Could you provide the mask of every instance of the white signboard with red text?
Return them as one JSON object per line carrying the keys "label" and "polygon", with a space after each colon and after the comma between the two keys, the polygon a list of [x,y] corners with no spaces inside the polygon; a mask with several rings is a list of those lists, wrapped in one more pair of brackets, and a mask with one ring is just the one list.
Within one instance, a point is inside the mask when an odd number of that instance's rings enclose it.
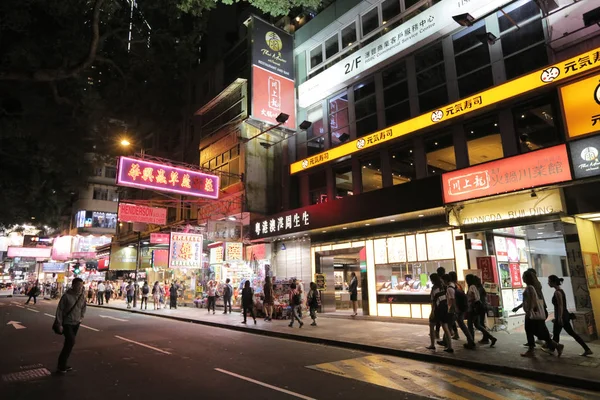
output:
{"label": "white signboard with red text", "polygon": [[125,222],[134,222],[158,225],[162,225],[166,224],[167,214],[167,208],[160,208],[144,206],[126,203],[120,203],[118,210],[118,220]]}

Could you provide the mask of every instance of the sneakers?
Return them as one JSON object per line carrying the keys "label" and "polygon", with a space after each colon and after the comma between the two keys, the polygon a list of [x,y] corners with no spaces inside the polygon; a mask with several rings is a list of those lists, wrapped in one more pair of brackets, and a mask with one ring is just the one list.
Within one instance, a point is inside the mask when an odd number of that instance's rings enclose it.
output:
{"label": "sneakers", "polygon": [[436,347],[434,346],[429,346],[427,347],[426,348],[426,349],[431,350],[436,350]]}
{"label": "sneakers", "polygon": [[476,344],[474,343],[465,343],[464,345],[463,343],[463,347],[466,349],[468,349],[472,350],[476,349]]}
{"label": "sneakers", "polygon": [[302,322],[300,322],[299,328],[303,328],[301,327],[305,324]]}
{"label": "sneakers", "polygon": [[442,346],[446,346],[446,342],[442,340],[438,340],[437,343],[438,345]]}
{"label": "sneakers", "polygon": [[492,338],[491,341],[490,348],[493,348],[495,345],[497,341],[497,338]]}
{"label": "sneakers", "polygon": [[585,357],[593,354],[593,353],[590,349],[588,349],[584,351],[585,352],[580,355]]}
{"label": "sneakers", "polygon": [[558,344],[557,347],[557,354],[559,358],[562,354],[564,349],[564,345],[562,344]]}
{"label": "sneakers", "polygon": [[483,339],[477,342],[480,344],[490,344],[490,341],[487,339]]}
{"label": "sneakers", "polygon": [[530,350],[526,351],[527,352],[521,354],[522,357],[526,357],[531,358],[535,357],[535,354],[533,350]]}
{"label": "sneakers", "polygon": [[455,352],[454,351],[452,348],[445,348],[443,351],[451,354]]}

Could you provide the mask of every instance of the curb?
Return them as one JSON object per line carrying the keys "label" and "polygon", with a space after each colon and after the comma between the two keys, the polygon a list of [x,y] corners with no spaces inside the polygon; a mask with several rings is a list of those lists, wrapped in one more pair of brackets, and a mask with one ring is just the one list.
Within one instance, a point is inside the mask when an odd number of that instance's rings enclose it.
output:
{"label": "curb", "polygon": [[265,330],[253,329],[252,325],[244,326],[237,326],[176,316],[160,314],[155,314],[143,311],[106,306],[88,304],[90,307],[103,308],[143,315],[193,323],[201,325],[264,336],[299,341],[314,344],[318,344],[354,350],[370,353],[392,356],[426,362],[434,362],[440,364],[474,370],[480,372],[499,374],[551,384],[593,391],[600,391],[600,382],[577,377],[558,375],[546,372],[514,367],[490,364],[464,359],[460,359],[432,354],[426,354],[384,347],[323,338],[311,337],[289,333],[285,333]]}

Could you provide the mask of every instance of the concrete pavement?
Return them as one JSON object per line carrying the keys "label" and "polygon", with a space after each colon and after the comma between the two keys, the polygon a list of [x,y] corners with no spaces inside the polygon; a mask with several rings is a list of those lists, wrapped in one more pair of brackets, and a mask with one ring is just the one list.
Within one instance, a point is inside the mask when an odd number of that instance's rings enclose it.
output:
{"label": "concrete pavement", "polygon": [[[498,339],[497,347],[479,346],[476,351],[462,349],[463,340],[455,342],[455,354],[445,354],[440,346],[435,353],[424,348],[429,345],[428,326],[391,322],[383,322],[367,320],[360,317],[336,318],[319,315],[317,327],[312,327],[307,322],[302,329],[288,327],[289,320],[266,322],[260,319],[257,324],[242,325],[240,313],[223,315],[219,310],[215,315],[207,313],[207,310],[189,307],[181,307],[175,310],[164,309],[153,311],[151,303],[147,311],[136,309],[127,310],[123,301],[118,300],[102,307],[145,314],[268,336],[329,345],[379,354],[403,357],[421,361],[426,361],[467,368],[475,370],[527,378],[545,382],[562,384],[600,391],[600,345],[593,343],[589,345],[595,354],[590,357],[583,357],[579,355],[582,351],[578,344],[563,332],[560,340],[566,346],[562,357],[548,355],[539,350],[536,358],[526,358],[519,356],[526,349],[522,346],[526,341],[525,334],[500,332],[494,334]],[[305,321],[311,321],[305,315]]]}

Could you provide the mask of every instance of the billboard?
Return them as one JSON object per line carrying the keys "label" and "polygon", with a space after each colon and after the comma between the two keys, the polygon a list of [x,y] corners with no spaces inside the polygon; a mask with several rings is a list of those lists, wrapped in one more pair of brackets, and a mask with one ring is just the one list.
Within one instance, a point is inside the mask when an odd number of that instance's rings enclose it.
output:
{"label": "billboard", "polygon": [[42,271],[45,273],[64,273],[66,269],[66,264],[64,263],[43,263],[42,266]]}
{"label": "billboard", "polygon": [[150,161],[129,157],[120,157],[118,166],[117,185],[144,189],[148,189],[185,195],[215,199],[219,198],[219,187],[220,181],[218,176],[205,173],[195,170],[172,166],[167,164]]}
{"label": "billboard", "polygon": [[564,86],[560,88],[562,103],[567,131],[569,138],[577,138],[592,133],[600,131],[600,73],[592,76]]}
{"label": "billboard", "polygon": [[293,37],[286,32],[279,29],[254,16],[252,16],[252,25],[251,43],[252,51],[252,85],[251,118],[271,124],[277,124],[276,117],[281,113],[289,114],[289,118],[283,126],[290,129],[296,129],[295,108]]}
{"label": "billboard", "polygon": [[128,270],[135,270],[137,261],[137,249],[134,247],[120,247],[120,245],[114,242],[111,246],[111,250],[109,262],[111,270],[119,271]]}
{"label": "billboard", "polygon": [[71,254],[72,240],[72,236],[66,235],[68,236],[63,236],[55,238],[53,243],[52,252],[52,259],[56,260],[65,261],[71,258]]}
{"label": "billboard", "polygon": [[12,258],[16,257],[29,258],[51,258],[52,247],[20,247],[8,246],[8,252],[7,257]]}
{"label": "billboard", "polygon": [[165,249],[154,249],[156,250],[152,250],[152,255],[151,264],[153,268],[167,268],[168,266],[169,251]]}
{"label": "billboard", "polygon": [[169,268],[201,268],[202,264],[203,236],[200,234],[177,232],[171,232],[168,265]]}
{"label": "billboard", "polygon": [[119,203],[118,212],[118,220],[126,222],[134,222],[158,225],[162,225],[166,224],[167,214],[167,209],[163,208],[151,207],[125,203]]}
{"label": "billboard", "polygon": [[169,244],[170,240],[170,234],[168,233],[151,233],[150,236],[150,244]]}

